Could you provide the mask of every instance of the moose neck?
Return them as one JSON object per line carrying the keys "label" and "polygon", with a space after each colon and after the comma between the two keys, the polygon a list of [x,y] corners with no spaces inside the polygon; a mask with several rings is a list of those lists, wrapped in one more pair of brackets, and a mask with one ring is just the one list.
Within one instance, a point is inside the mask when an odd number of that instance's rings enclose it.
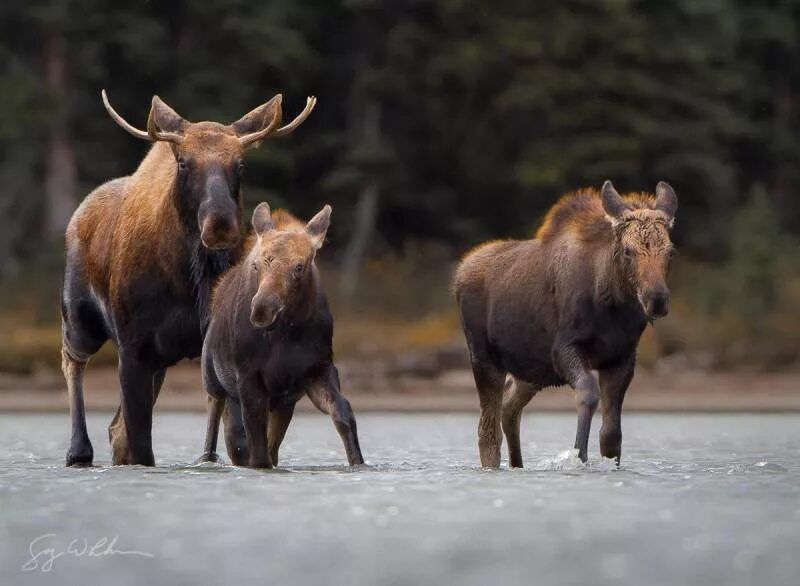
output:
{"label": "moose neck", "polygon": [[619,304],[636,303],[636,294],[629,285],[628,278],[623,265],[621,255],[613,240],[609,245],[597,252],[594,263],[595,271],[595,291],[598,299],[611,304]]}
{"label": "moose neck", "polygon": [[314,316],[316,312],[316,303],[319,284],[319,276],[316,264],[312,262],[309,270],[305,276],[305,280],[300,295],[291,312],[288,316],[293,323],[299,323],[311,320]]}

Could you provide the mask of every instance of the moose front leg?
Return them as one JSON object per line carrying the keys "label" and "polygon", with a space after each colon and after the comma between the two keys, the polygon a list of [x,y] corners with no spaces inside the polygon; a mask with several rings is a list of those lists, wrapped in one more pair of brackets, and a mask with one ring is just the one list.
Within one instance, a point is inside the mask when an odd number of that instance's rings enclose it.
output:
{"label": "moose front leg", "polygon": [[119,366],[119,374],[121,386],[121,395],[122,413],[127,439],[126,460],[119,458],[120,454],[115,452],[112,456],[113,465],[126,464],[137,464],[149,466],[155,465],[152,447],[152,421],[154,400],[153,385],[158,372],[146,364],[120,353]]}
{"label": "moose front leg", "polygon": [[260,391],[260,384],[255,381],[247,381],[245,388],[240,389],[241,405],[241,411],[246,434],[249,454],[249,466],[255,468],[273,468],[270,458],[267,443],[267,405],[263,395]]}
{"label": "moose front leg", "polygon": [[231,396],[226,400],[223,412],[223,416],[226,448],[232,463],[237,466],[247,466],[249,463],[249,451],[242,413],[242,407],[241,402],[237,397]]}
{"label": "moose front leg", "polygon": [[313,404],[322,412],[330,415],[344,445],[349,465],[359,465],[364,463],[359,443],[356,422],[350,403],[341,393],[338,371],[332,364],[323,375],[315,382],[309,386],[307,393]]}
{"label": "moose front leg", "polygon": [[[125,425],[125,421],[122,414],[122,407],[119,405],[108,428],[109,441],[111,446],[112,458],[113,465],[123,465],[132,463],[128,444],[128,438]],[[152,382],[153,402],[154,407],[164,381],[166,372],[165,368],[157,371],[153,376]]]}
{"label": "moose front leg", "polygon": [[559,371],[575,391],[578,420],[576,439],[574,447],[579,450],[579,458],[585,463],[588,459],[588,441],[592,418],[599,402],[599,386],[577,347],[571,344],[557,345],[554,351],[554,358]]}
{"label": "moose front leg", "polygon": [[621,411],[626,391],[633,377],[635,364],[635,353],[617,367],[600,371],[599,376],[603,420],[600,432],[600,449],[602,457],[615,459],[618,467],[620,463],[622,434],[621,427]]}
{"label": "moose front leg", "polygon": [[267,438],[268,448],[273,466],[277,466],[278,462],[279,450],[293,416],[295,405],[294,403],[290,403],[279,408],[271,408],[268,415],[268,427]]}

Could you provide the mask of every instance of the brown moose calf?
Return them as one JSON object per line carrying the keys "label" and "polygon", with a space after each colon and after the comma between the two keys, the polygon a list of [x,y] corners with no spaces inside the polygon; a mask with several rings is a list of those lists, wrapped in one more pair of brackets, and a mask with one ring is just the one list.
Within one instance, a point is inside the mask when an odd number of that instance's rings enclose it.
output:
{"label": "brown moose calf", "polygon": [[[483,244],[467,254],[457,269],[454,286],[481,406],[478,439],[481,465],[495,467],[500,465],[501,425],[507,439],[511,467],[522,467],[519,431],[522,408],[544,387],[569,384],[576,392],[578,423],[575,447],[585,463],[590,424],[598,403],[602,403],[601,455],[621,459],[621,410],[625,392],[633,377],[637,344],[646,324],[667,314],[669,297],[666,279],[674,248],[669,237],[678,203],[673,189],[663,181],[657,185],[655,197],[645,194],[619,195],[608,180],[600,193],[589,189],[566,196],[552,207],[534,239],[521,241],[497,241]],[[599,385],[591,371],[599,371]]]}
{"label": "brown moose calf", "polygon": [[278,464],[278,450],[292,418],[295,404],[306,394],[318,409],[330,414],[343,441],[350,466],[363,463],[355,421],[349,402],[341,393],[338,372],[333,363],[332,350],[333,320],[314,260],[329,227],[331,207],[327,206],[305,225],[282,209],[272,215],[266,202],[255,208],[252,220],[255,239],[245,259],[226,273],[215,290],[210,323],[202,349],[202,377],[209,397],[209,421],[203,460],[215,460],[220,417],[226,412],[225,430],[228,453],[234,464],[268,469]]}

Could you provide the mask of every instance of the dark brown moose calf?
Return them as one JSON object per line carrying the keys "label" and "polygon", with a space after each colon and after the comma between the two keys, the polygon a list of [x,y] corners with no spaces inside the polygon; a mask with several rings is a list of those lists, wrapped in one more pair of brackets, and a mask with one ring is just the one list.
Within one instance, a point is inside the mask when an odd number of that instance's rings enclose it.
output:
{"label": "dark brown moose calf", "polygon": [[[601,455],[619,460],[621,455],[621,408],[627,388],[633,377],[637,344],[646,324],[667,314],[669,297],[666,279],[674,249],[669,236],[679,201],[672,188],[665,182],[658,183],[654,197],[645,193],[620,196],[608,180],[599,192],[585,189],[565,197],[552,207],[534,239],[521,241],[494,241],[482,245],[467,254],[456,271],[454,287],[481,405],[478,439],[481,465],[495,468],[500,465],[501,423],[507,439],[511,467],[522,467],[519,432],[522,409],[540,389],[567,383],[576,391],[578,419],[575,447],[585,463],[590,424],[599,401],[602,405]],[[599,370],[599,383],[590,371]]]}
{"label": "dark brown moose calf", "polygon": [[108,182],[94,190],[74,213],[66,232],[66,263],[62,299],[62,366],[68,387],[72,432],[66,465],[91,465],[94,453],[86,428],[82,382],[87,362],[109,338],[118,346],[121,404],[109,428],[113,463],[154,465],[151,437],[152,413],[167,368],[182,359],[200,355],[204,331],[207,325],[210,288],[220,274],[238,257],[244,232],[241,220],[240,184],[244,150],[268,137],[287,135],[303,122],[315,105],[315,98],[309,98],[305,109],[293,122],[281,128],[281,97],[280,93],[230,126],[212,122],[190,123],[157,97],[153,97],[146,131],[134,128],[112,109],[103,90],[102,99],[113,120],[133,136],[155,143],[134,173]]}
{"label": "dark brown moose calf", "polygon": [[354,417],[349,402],[341,393],[338,372],[333,363],[332,346],[333,320],[315,263],[316,252],[322,245],[330,222],[331,206],[326,206],[306,224],[280,209],[273,216],[267,203],[262,203],[255,209],[252,220],[255,239],[244,260],[226,273],[215,290],[210,323],[204,342],[201,363],[203,382],[209,394],[209,421],[203,460],[215,461],[220,417],[226,411],[225,430],[228,453],[234,464],[269,469],[278,464],[278,451],[292,417],[296,402],[306,394],[318,409],[330,415],[343,442],[350,465],[363,464]]}

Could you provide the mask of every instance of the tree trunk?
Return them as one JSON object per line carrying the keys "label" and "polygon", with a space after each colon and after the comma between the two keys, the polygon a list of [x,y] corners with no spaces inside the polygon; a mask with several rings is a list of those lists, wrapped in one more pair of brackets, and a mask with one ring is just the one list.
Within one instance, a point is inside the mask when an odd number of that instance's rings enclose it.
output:
{"label": "tree trunk", "polygon": [[[774,195],[775,210],[783,210],[784,214],[782,219],[784,227],[790,226],[797,217],[798,208],[795,190],[796,168],[787,148],[783,146],[778,152],[778,162],[774,172],[772,188]],[[774,136],[787,139],[780,142],[791,142],[787,129],[792,128],[793,106],[793,97],[791,85],[788,80],[779,81],[779,86],[773,95],[773,120]]]}
{"label": "tree trunk", "polygon": [[346,247],[340,280],[340,289],[343,294],[351,298],[357,289],[361,270],[374,229],[377,218],[379,195],[379,187],[377,179],[369,179],[361,191],[354,212],[354,224],[351,237]]}
{"label": "tree trunk", "polygon": [[44,46],[45,77],[51,103],[54,110],[51,122],[45,159],[44,180],[45,210],[45,234],[51,239],[61,238],[74,209],[77,178],[76,162],[68,129],[68,90],[66,65],[64,52],[65,46],[63,33],[58,30],[47,31]]}
{"label": "tree trunk", "polygon": [[[359,194],[355,208],[352,234],[345,250],[340,281],[340,291],[346,296],[351,297],[357,289],[363,262],[375,229],[378,214],[380,195],[380,180],[375,169],[368,167],[365,171],[365,183]],[[381,110],[380,105],[375,99],[367,99],[363,109],[363,118],[356,123],[358,130],[354,134],[359,135],[354,139],[360,143],[355,150],[373,152],[380,150],[381,140],[380,122]]]}

